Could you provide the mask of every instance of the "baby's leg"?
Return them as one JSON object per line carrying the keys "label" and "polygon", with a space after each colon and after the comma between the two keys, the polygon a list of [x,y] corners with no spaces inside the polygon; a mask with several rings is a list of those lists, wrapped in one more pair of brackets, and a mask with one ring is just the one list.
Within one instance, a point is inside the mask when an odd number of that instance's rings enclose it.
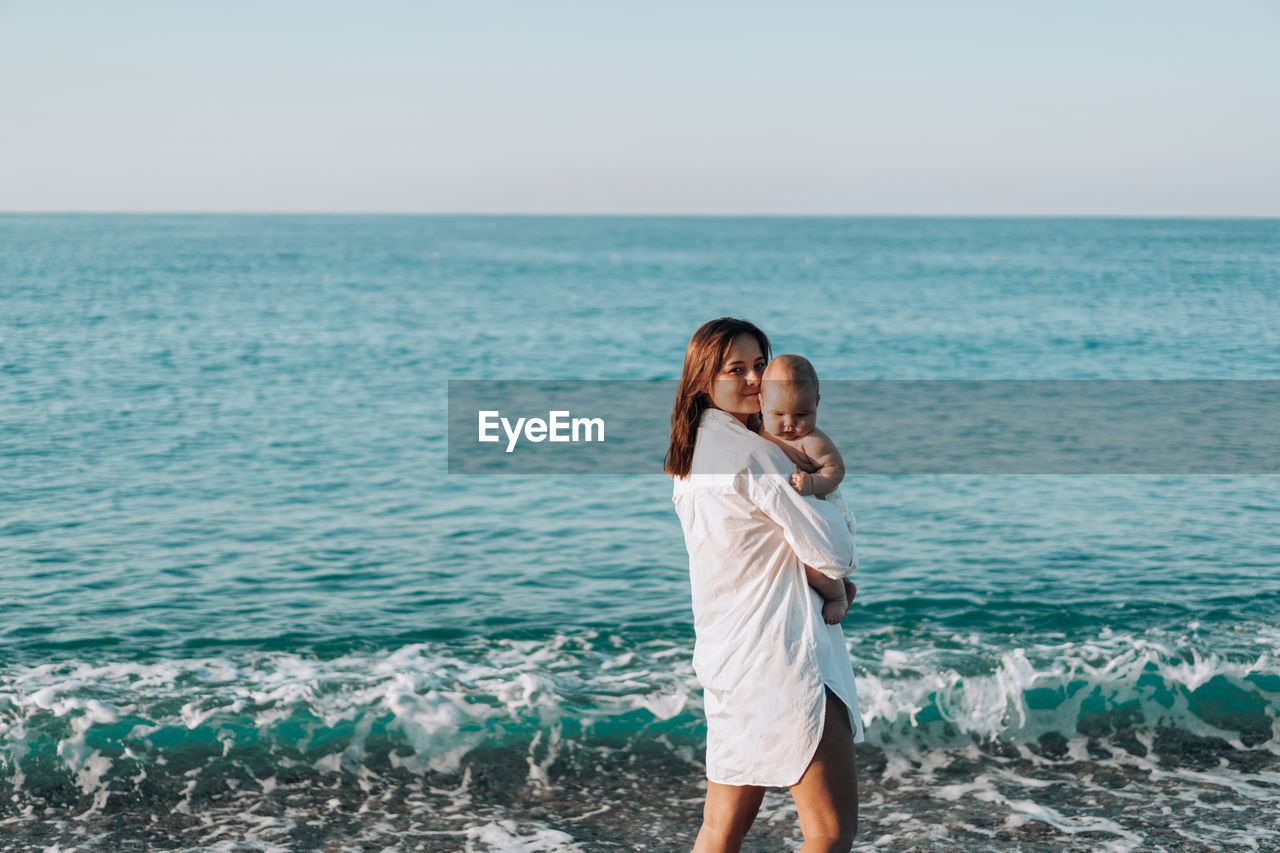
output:
{"label": "baby's leg", "polygon": [[848,608],[849,604],[846,594],[846,588],[842,580],[831,578],[806,565],[805,567],[806,581],[825,599],[821,614],[826,624],[837,624],[842,620]]}
{"label": "baby's leg", "polygon": [[823,620],[827,624],[837,624],[841,622],[848,610],[848,604],[846,598],[842,595],[839,600],[827,600],[824,604],[822,611]]}
{"label": "baby's leg", "polygon": [[826,599],[822,612],[824,620],[827,624],[838,624],[846,616],[856,594],[856,586],[843,580],[839,582],[841,586],[841,592],[838,599]]}

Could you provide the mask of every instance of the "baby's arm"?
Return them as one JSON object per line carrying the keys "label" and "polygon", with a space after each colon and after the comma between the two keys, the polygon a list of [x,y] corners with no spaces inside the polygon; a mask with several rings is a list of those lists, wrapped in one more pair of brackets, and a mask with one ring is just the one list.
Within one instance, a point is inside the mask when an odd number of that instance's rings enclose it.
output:
{"label": "baby's arm", "polygon": [[812,472],[817,470],[818,466],[814,460],[810,459],[804,451],[781,439],[766,432],[762,431],[760,436],[770,441],[780,448],[796,466],[804,472]]}
{"label": "baby's arm", "polygon": [[816,429],[804,438],[802,444],[805,452],[813,461],[817,468],[813,473],[798,472],[792,475],[792,484],[800,494],[824,496],[829,494],[837,488],[843,479],[845,471],[842,457],[832,440],[820,430]]}

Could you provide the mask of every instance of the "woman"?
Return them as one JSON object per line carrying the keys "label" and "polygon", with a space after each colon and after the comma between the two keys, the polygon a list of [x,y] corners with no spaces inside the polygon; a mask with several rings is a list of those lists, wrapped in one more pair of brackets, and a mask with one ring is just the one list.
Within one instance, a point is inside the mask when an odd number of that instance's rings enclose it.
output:
{"label": "woman", "polygon": [[849,850],[857,827],[857,785],[853,744],[864,739],[852,669],[839,625],[826,625],[820,617],[821,597],[805,582],[805,564],[831,577],[842,578],[857,565],[857,552],[843,517],[828,502],[798,495],[789,482],[795,467],[779,447],[754,433],[761,374],[771,351],[767,337],[755,325],[729,317],[705,323],[689,341],[672,418],[671,440],[664,470],[674,478],[674,500],[689,552],[695,631],[694,669],[704,689],[707,724],[707,798],[694,853],[738,850],[759,808],[766,787],[790,787],[805,840],[804,853]]}

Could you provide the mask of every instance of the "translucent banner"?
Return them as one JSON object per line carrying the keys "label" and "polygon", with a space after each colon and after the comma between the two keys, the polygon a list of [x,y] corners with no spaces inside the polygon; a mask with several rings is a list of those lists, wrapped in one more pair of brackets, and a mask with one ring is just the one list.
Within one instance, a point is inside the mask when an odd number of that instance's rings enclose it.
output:
{"label": "translucent banner", "polygon": [[[816,425],[834,440],[852,474],[1280,474],[1280,381],[1258,380],[886,380],[864,381],[823,380]],[[544,474],[660,474],[668,442],[675,381],[594,380],[450,380],[448,391],[448,473],[480,475]]]}

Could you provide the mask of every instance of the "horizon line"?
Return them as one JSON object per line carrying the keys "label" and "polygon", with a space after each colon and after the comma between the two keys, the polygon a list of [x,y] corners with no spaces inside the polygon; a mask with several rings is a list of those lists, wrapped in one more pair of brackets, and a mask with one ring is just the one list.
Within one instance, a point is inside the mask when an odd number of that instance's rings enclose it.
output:
{"label": "horizon line", "polygon": [[1280,219],[1280,212],[1272,214],[1109,213],[901,213],[693,212],[612,212],[448,211],[308,210],[170,210],[71,209],[65,210],[0,210],[0,216],[304,216],[331,217],[356,216],[380,217],[523,218],[649,218],[724,219],[734,218],[807,219],[1083,219],[1256,220],[1263,221]]}

